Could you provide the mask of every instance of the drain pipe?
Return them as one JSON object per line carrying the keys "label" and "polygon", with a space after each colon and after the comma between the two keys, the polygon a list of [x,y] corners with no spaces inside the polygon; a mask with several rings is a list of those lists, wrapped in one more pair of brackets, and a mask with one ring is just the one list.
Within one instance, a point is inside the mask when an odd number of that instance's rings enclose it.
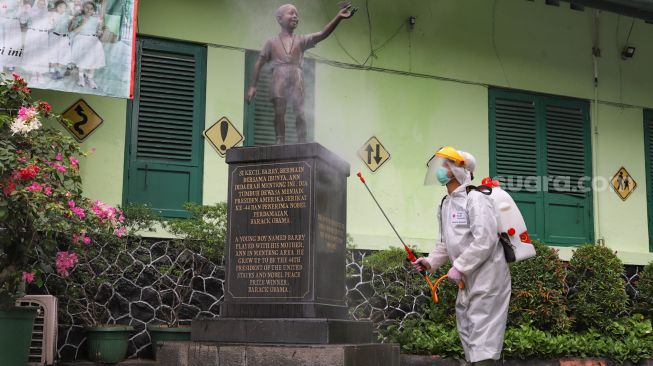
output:
{"label": "drain pipe", "polygon": [[[593,72],[593,89],[594,93],[593,106],[593,113],[591,117],[592,151],[592,172],[593,178],[590,183],[593,190],[595,180],[598,176],[598,167],[599,125],[598,84],[599,86],[598,71],[598,59],[601,55],[601,51],[599,45],[599,33],[600,27],[599,10],[595,10],[593,20],[593,45],[592,50]],[[605,241],[602,234],[600,216],[600,202],[598,192],[593,192],[594,216],[593,218],[596,237],[596,244],[601,245],[605,245]]]}

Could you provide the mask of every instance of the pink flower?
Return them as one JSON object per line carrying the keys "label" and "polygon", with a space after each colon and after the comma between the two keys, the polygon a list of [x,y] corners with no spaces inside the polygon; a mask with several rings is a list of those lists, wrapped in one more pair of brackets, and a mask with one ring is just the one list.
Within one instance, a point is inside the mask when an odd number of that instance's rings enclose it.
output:
{"label": "pink flower", "polygon": [[33,272],[22,272],[22,280],[27,282],[28,283],[32,283],[34,279],[35,276]]}
{"label": "pink flower", "polygon": [[62,154],[60,152],[55,156],[55,160],[60,161],[62,160]]}
{"label": "pink flower", "polygon": [[50,196],[51,195],[53,191],[51,187],[47,186],[45,187],[44,187],[43,191],[46,196]]}
{"label": "pink flower", "polygon": [[57,272],[63,277],[69,277],[69,272],[68,270],[78,263],[78,259],[75,252],[71,252],[65,251],[61,251],[57,253],[55,264],[56,264]]}
{"label": "pink flower", "polygon": [[72,207],[71,210],[75,215],[77,215],[80,220],[84,219],[85,215],[85,212],[83,208],[79,207]]}
{"label": "pink flower", "polygon": [[125,235],[126,233],[126,227],[123,226],[118,229],[115,230],[115,234],[117,237],[121,237]]}
{"label": "pink flower", "polygon": [[53,164],[53,167],[57,170],[61,172],[65,172],[66,171],[66,167],[64,165],[57,163]]}
{"label": "pink flower", "polygon": [[29,186],[25,188],[26,190],[31,191],[36,191],[40,192],[41,191],[43,187],[38,183],[37,182],[33,182],[32,185]]}
{"label": "pink flower", "polygon": [[69,158],[71,165],[76,166],[78,165],[79,162],[80,161],[73,156],[70,156]]}
{"label": "pink flower", "polygon": [[68,202],[68,206],[72,208],[76,206],[76,204],[74,200],[69,200]]}
{"label": "pink flower", "polygon": [[83,244],[87,245],[91,244],[91,239],[84,231],[79,235],[73,234],[72,239],[73,243],[76,244],[81,241]]}
{"label": "pink flower", "polygon": [[19,119],[25,122],[30,122],[36,118],[37,116],[38,118],[38,112],[36,108],[32,107],[21,107],[18,112],[18,119]]}
{"label": "pink flower", "polygon": [[25,107],[21,107],[19,110],[18,115],[18,117],[24,120],[28,119],[28,114],[29,116],[30,112],[29,108]]}
{"label": "pink flower", "polygon": [[113,222],[116,218],[116,214],[117,210],[113,207],[101,201],[97,200],[92,204],[91,210],[102,222],[109,221]]}

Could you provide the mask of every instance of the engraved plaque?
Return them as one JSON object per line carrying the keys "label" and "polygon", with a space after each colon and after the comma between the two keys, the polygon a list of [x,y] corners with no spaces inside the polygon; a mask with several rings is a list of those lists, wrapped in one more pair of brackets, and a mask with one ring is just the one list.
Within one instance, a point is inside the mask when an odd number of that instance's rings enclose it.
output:
{"label": "engraved plaque", "polygon": [[226,250],[226,270],[225,301],[221,306],[221,317],[280,318],[346,318],[347,312],[344,299],[346,227],[346,180],[349,174],[349,164],[317,143],[302,144],[235,148],[227,150],[227,161],[229,168],[228,228]]}

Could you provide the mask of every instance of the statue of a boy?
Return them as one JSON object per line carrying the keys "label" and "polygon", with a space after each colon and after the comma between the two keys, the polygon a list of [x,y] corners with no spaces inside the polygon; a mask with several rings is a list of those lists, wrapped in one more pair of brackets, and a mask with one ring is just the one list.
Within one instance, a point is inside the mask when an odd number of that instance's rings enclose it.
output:
{"label": "statue of a boy", "polygon": [[344,3],[335,18],[328,23],[322,31],[303,35],[295,35],[294,31],[299,21],[299,15],[295,6],[291,4],[284,4],[276,10],[276,18],[281,28],[280,33],[266,41],[253,69],[251,82],[246,94],[246,99],[249,104],[256,95],[256,86],[261,68],[266,62],[272,62],[272,73],[271,96],[275,114],[274,124],[275,122],[276,144],[283,144],[285,140],[285,114],[288,103],[292,104],[296,117],[296,125],[299,142],[306,142],[307,132],[304,109],[303,66],[303,59],[304,51],[313,47],[330,35],[342,19],[347,19],[353,16],[358,8],[352,8],[350,3]]}

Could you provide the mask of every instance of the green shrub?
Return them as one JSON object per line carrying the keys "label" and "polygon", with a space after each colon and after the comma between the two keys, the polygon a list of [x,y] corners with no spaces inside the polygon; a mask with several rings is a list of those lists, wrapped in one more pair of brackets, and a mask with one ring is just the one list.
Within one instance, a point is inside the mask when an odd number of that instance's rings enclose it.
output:
{"label": "green shrub", "polygon": [[637,284],[637,296],[635,300],[635,311],[639,312],[648,316],[649,317],[653,316],[653,262],[652,262],[645,266],[640,274],[640,278]]}
{"label": "green shrub", "polygon": [[436,322],[426,319],[417,318],[406,320],[401,327],[393,326],[388,328],[389,334],[388,341],[394,343],[400,343],[401,353],[410,354],[438,355],[444,357],[451,357],[460,359],[464,358],[464,353],[462,347],[456,328],[455,321],[451,319],[445,322]]}
{"label": "green shrub", "polygon": [[131,203],[123,207],[122,207],[125,218],[124,224],[128,229],[131,235],[135,235],[140,231],[155,231],[156,225],[160,225],[161,217],[153,210],[146,205]]}
{"label": "green shrub", "polygon": [[390,247],[389,249],[377,251],[367,256],[363,260],[363,265],[378,273],[390,272],[400,270],[402,271],[407,269],[406,257],[406,253],[404,249],[396,247]]}
{"label": "green shrub", "polygon": [[507,358],[532,359],[539,359],[556,358],[568,356],[583,357],[605,357],[620,363],[628,361],[635,363],[653,356],[653,335],[651,335],[651,324],[649,320],[644,320],[640,314],[612,322],[611,327],[614,331],[606,333],[591,330],[578,333],[568,333],[556,335],[525,325],[508,328],[505,334],[503,356]]}
{"label": "green shrub", "polygon": [[[650,358],[653,354],[653,338],[650,320],[645,320],[640,314],[612,322],[613,331],[606,334],[594,330],[557,334],[537,329],[529,325],[511,326],[506,329],[502,357],[509,359],[548,359],[564,357],[606,357],[621,364],[628,361],[634,363]],[[388,341],[399,343],[402,353],[436,355],[459,358],[463,357],[462,347],[453,321],[441,323],[422,319],[411,319],[406,321],[401,329],[395,329]]]}
{"label": "green shrub", "polygon": [[569,292],[567,297],[570,313],[575,323],[576,329],[582,330],[594,328],[600,331],[610,326],[614,320],[625,313],[628,298],[624,286],[624,282],[621,276],[623,269],[623,265],[614,252],[606,247],[602,246],[586,245],[575,250],[569,263],[567,280],[569,288]]}
{"label": "green shrub", "polygon": [[517,326],[523,324],[529,324],[537,329],[550,331],[555,334],[567,331],[570,327],[570,320],[566,314],[567,308],[565,300],[565,274],[563,265],[558,256],[557,251],[540,242],[533,242],[538,256],[531,259],[511,265],[510,270],[512,278],[512,292],[510,304],[508,321],[509,325]]}
{"label": "green shrub", "polygon": [[[407,318],[416,317],[439,322],[453,318],[457,286],[445,280],[438,288],[439,303],[434,305],[431,296],[431,291],[425,279],[412,269],[406,258],[406,254],[403,248],[392,248],[375,252],[365,257],[362,262],[364,286],[358,286],[354,291],[350,291],[349,304],[352,314],[356,318],[368,318],[375,322],[379,330],[380,335],[384,338],[397,331],[401,322]],[[433,283],[451,267],[449,263],[428,276]],[[358,276],[358,272],[348,274]]]}

